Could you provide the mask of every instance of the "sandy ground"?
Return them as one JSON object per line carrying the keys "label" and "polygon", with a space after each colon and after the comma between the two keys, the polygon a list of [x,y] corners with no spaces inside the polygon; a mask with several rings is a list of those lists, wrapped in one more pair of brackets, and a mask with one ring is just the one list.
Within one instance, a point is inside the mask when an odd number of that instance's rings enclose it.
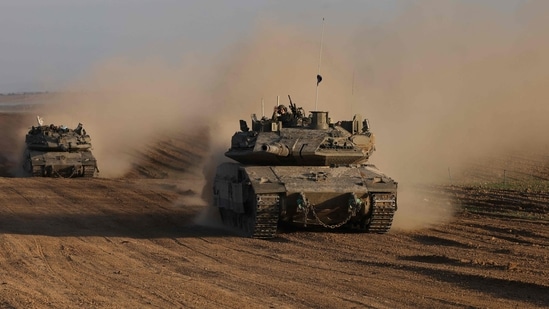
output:
{"label": "sandy ground", "polygon": [[[13,177],[10,158],[16,155],[4,150],[1,157],[0,202],[0,308],[545,308],[549,306],[549,194],[541,192],[511,191],[462,186],[439,186],[421,187],[422,191],[438,198],[429,203],[430,207],[444,207],[443,201],[450,199],[459,207],[451,220],[418,230],[393,229],[384,235],[280,227],[278,237],[272,240],[247,239],[219,226],[217,213],[209,209],[200,198],[204,177],[189,167],[205,153],[193,141],[196,137],[183,134],[166,140],[139,154],[144,162],[125,177],[117,179],[52,179]],[[2,124],[8,124],[11,116],[4,116]],[[5,150],[10,138],[3,138]]]}

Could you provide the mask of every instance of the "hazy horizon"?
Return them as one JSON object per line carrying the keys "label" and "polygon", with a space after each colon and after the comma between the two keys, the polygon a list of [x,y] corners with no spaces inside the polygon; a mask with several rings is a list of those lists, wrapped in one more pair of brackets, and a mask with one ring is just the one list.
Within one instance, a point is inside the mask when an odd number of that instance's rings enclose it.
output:
{"label": "hazy horizon", "polygon": [[52,92],[65,90],[72,81],[85,75],[97,65],[110,58],[121,57],[139,60],[160,59],[168,63],[178,64],[180,59],[190,54],[198,54],[214,59],[230,46],[252,34],[262,20],[269,19],[278,22],[282,25],[297,24],[305,31],[318,27],[314,40],[319,40],[322,17],[327,19],[327,34],[332,25],[344,26],[347,31],[352,31],[353,27],[369,19],[373,21],[388,18],[397,11],[400,1],[353,1],[340,4],[334,1],[259,1],[255,0],[227,1],[149,1],[145,0],[125,1],[90,0],[79,1],[59,0],[41,1],[35,0],[0,1],[0,45],[3,49],[0,61],[0,93],[19,92]]}
{"label": "hazy horizon", "polygon": [[[94,0],[73,1],[67,0],[5,0],[0,2],[0,44],[2,51],[0,62],[0,93],[21,92],[50,92],[63,91],[74,80],[84,76],[97,65],[108,59],[123,57],[139,61],[154,58],[175,64],[190,54],[199,54],[214,60],[238,42],[247,39],[266,19],[283,27],[291,25],[298,29],[311,35],[308,39],[316,42],[320,41],[322,18],[325,18],[325,47],[335,44],[343,37],[351,37],[363,27],[376,28],[383,32],[393,23],[401,19],[404,12],[416,6],[427,16],[440,13],[431,8],[436,1],[407,1],[397,0],[375,1],[283,1],[253,0],[227,1],[154,1],[144,0],[122,1]],[[487,0],[480,3],[468,1],[443,1],[450,9],[453,5],[469,4],[507,16],[512,27],[514,15],[529,1],[511,0]],[[316,53],[309,56],[318,59]]]}

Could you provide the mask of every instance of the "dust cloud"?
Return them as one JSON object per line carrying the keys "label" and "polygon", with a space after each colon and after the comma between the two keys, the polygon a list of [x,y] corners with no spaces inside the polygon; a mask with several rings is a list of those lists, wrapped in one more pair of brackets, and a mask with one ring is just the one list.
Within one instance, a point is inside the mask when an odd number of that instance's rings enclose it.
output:
{"label": "dust cloud", "polygon": [[189,59],[177,66],[170,66],[166,63],[158,60],[144,61],[140,59],[116,58],[97,64],[92,72],[82,77],[57,97],[56,103],[43,112],[43,116],[47,123],[58,123],[66,120],[65,125],[74,126],[81,122],[91,137],[95,155],[98,161],[101,177],[119,177],[127,173],[136,159],[134,154],[136,150],[145,150],[156,137],[176,132],[204,129],[212,108],[203,95],[201,77],[205,70],[197,67]]}
{"label": "dust cloud", "polygon": [[357,55],[366,55],[367,61],[359,61],[360,57],[355,57],[361,91],[368,102],[367,107],[372,113],[372,127],[377,136],[377,151],[372,160],[380,168],[399,181],[399,210],[395,218],[394,227],[408,229],[419,228],[446,221],[451,217],[454,207],[450,201],[431,202],[437,199],[430,194],[413,188],[416,183],[448,183],[472,162],[482,164],[490,157],[499,157],[513,153],[547,153],[549,149],[547,135],[549,124],[546,120],[549,115],[549,91],[543,82],[549,80],[549,60],[546,56],[549,45],[541,33],[549,26],[547,20],[538,12],[548,12],[549,4],[538,1],[525,2],[512,16],[479,5],[430,1],[425,1],[417,5],[412,5],[390,24],[374,29],[364,28],[357,36]]}
{"label": "dust cloud", "polygon": [[[518,151],[548,152],[549,144],[546,134],[549,130],[549,91],[546,85],[549,75],[548,43],[543,33],[548,27],[544,12],[548,11],[548,2],[524,1],[511,11],[495,10],[481,4],[441,1],[412,2],[395,18],[374,23],[367,21],[353,29],[342,29],[328,21],[324,38],[321,73],[324,78],[319,89],[319,100],[315,103],[316,77],[319,67],[320,27],[311,30],[298,23],[281,25],[262,17],[252,35],[237,40],[233,45],[220,49],[214,60],[184,55],[180,65],[170,66],[160,61],[132,61],[116,59],[99,64],[93,72],[68,88],[74,96],[67,96],[60,107],[48,114],[66,114],[73,123],[82,122],[92,136],[104,178],[122,176],[132,162],[127,150],[140,147],[157,132],[188,130],[208,119],[211,137],[211,156],[205,159],[204,173],[209,180],[216,165],[226,159],[221,155],[230,145],[230,136],[239,129],[238,119],[248,120],[251,113],[270,115],[279,95],[281,104],[287,104],[287,95],[306,110],[328,110],[333,121],[351,119],[355,112],[369,119],[377,139],[377,150],[370,162],[398,181],[402,190],[395,225],[406,229],[418,228],[451,219],[453,205],[447,205],[438,213],[432,210],[440,206],[426,207],[425,201],[432,200],[426,193],[414,190],[414,184],[449,182],[449,171],[458,171],[468,162],[480,160],[484,157]],[[208,186],[203,196],[208,199]]]}
{"label": "dust cloud", "polygon": [[[525,2],[513,12],[496,11],[480,4],[453,2],[423,1],[412,4],[396,18],[376,25],[363,24],[350,36],[337,36],[337,26],[329,25],[325,40],[321,73],[325,79],[321,84],[318,104],[314,103],[319,44],[318,33],[304,31],[297,25],[273,26],[263,22],[254,37],[242,44],[228,57],[226,71],[227,87],[220,89],[228,108],[226,116],[233,116],[235,107],[242,114],[260,111],[260,98],[265,98],[267,114],[274,103],[276,95],[291,94],[294,100],[307,110],[329,110],[332,120],[350,119],[355,112],[369,118],[377,138],[377,150],[371,161],[400,183],[401,192],[395,226],[407,229],[419,228],[449,220],[455,208],[450,201],[441,201],[424,192],[414,189],[417,183],[449,183],[451,174],[465,168],[469,162],[479,162],[488,157],[519,152],[549,152],[548,130],[549,92],[544,81],[549,80],[549,58],[545,57],[549,46],[542,33],[548,26],[544,15],[549,5],[538,1]],[[228,140],[226,136],[218,141],[226,145]],[[237,117],[232,120],[236,128]]]}
{"label": "dust cloud", "polygon": [[0,141],[0,177],[8,177],[13,176],[20,177],[24,176],[21,163],[20,164],[24,151],[24,142],[25,134],[29,131],[20,124],[25,123],[32,123],[34,120],[32,116],[23,114],[7,112],[9,113],[0,112],[0,132],[4,132],[4,137]]}

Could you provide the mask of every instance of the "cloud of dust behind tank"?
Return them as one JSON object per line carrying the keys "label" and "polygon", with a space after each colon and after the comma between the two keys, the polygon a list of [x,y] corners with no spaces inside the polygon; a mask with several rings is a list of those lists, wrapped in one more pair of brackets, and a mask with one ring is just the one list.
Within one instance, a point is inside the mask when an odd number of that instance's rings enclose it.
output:
{"label": "cloud of dust behind tank", "polygon": [[[28,128],[36,121],[33,116],[24,113],[6,112],[0,112],[0,132],[3,132],[4,136],[0,141],[0,177],[7,177],[14,176],[19,177],[24,176],[21,162],[25,148],[25,136],[28,131]],[[28,127],[24,126],[29,123]]]}
{"label": "cloud of dust behind tank", "polygon": [[147,151],[156,138],[162,135],[184,130],[191,132],[201,127],[211,109],[201,90],[204,83],[199,81],[208,69],[197,66],[190,61],[173,66],[161,61],[153,60],[146,61],[122,58],[109,60],[97,65],[91,73],[87,74],[68,88],[68,92],[59,96],[57,104],[45,112],[44,117],[47,123],[65,121],[67,126],[76,126],[80,121],[92,138],[93,152],[97,159],[101,177],[122,177],[136,161],[136,151]]}
{"label": "cloud of dust behind tank", "polygon": [[378,150],[373,159],[378,166],[400,182],[399,196],[400,208],[395,221],[395,227],[409,225],[410,219],[430,215],[431,211],[440,212],[442,219],[447,211],[442,208],[445,202],[437,204],[430,210],[422,211],[432,198],[410,187],[415,182],[447,182],[451,176],[473,162],[517,152],[549,152],[547,135],[549,124],[546,120],[549,115],[549,91],[543,82],[549,79],[548,45],[541,32],[549,26],[542,12],[548,12],[548,3],[526,2],[509,18],[510,13],[498,12],[479,5],[426,1],[410,6],[398,19],[375,28],[364,27],[356,37],[355,57],[358,73],[357,91],[363,91],[372,113],[373,130],[377,134]]}
{"label": "cloud of dust behind tank", "polygon": [[376,115],[373,119],[379,142],[376,160],[392,175],[411,180],[436,181],[448,179],[448,168],[457,169],[462,163],[487,155],[496,155],[519,150],[549,150],[546,134],[549,124],[544,120],[549,113],[549,92],[543,83],[549,76],[548,45],[540,32],[548,26],[542,15],[537,17],[531,12],[546,11],[549,5],[531,1],[522,7],[509,20],[509,15],[476,5],[457,3],[452,4],[433,1],[425,1],[412,6],[396,20],[376,29],[365,28],[356,37],[357,53],[364,56],[362,61],[357,62],[361,86],[356,88],[363,91]]}

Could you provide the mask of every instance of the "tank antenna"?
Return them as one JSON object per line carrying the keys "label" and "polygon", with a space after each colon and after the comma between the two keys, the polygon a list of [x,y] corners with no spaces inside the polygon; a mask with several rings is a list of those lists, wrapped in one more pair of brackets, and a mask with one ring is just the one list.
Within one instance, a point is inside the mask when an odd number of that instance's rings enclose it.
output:
{"label": "tank antenna", "polygon": [[322,80],[322,78],[320,74],[321,69],[322,49],[323,44],[324,28],[324,21],[325,19],[323,17],[322,21],[322,25],[321,40],[320,45],[319,62],[318,66],[317,83],[316,90],[315,107],[315,111],[318,111],[317,104],[318,106],[318,88],[319,84]]}
{"label": "tank antenna", "polygon": [[355,79],[355,69],[353,69],[352,82],[351,90],[351,94],[354,95],[354,91]]}
{"label": "tank antenna", "polygon": [[263,117],[265,116],[264,109],[264,100],[262,97],[261,102],[262,116]]}
{"label": "tank antenna", "polygon": [[[355,69],[353,69],[352,81],[351,90],[351,94],[354,98],[355,79]],[[354,100],[351,100],[351,114],[353,114],[354,110]]]}

